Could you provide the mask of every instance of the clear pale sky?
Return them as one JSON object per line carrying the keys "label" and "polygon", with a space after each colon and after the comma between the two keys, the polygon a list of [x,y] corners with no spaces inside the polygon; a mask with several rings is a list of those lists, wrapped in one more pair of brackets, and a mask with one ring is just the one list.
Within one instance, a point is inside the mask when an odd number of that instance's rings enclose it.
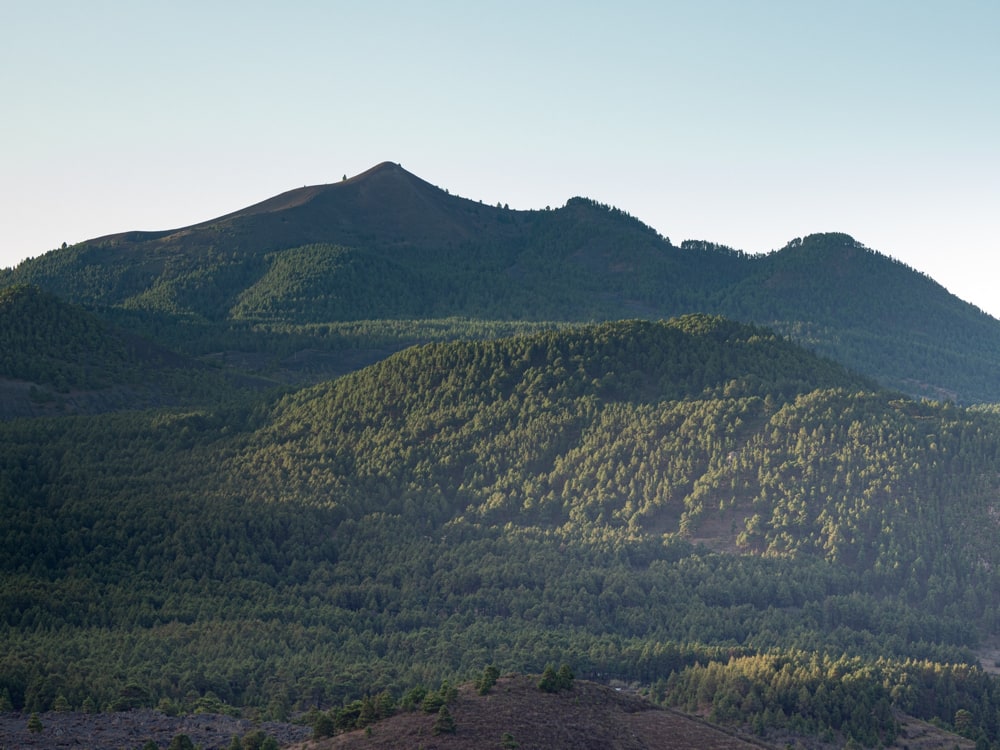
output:
{"label": "clear pale sky", "polygon": [[274,1],[0,0],[0,268],[61,245],[130,229],[169,229],[207,220],[301,185],[335,182],[388,159],[454,194],[520,209],[556,207],[577,194],[620,207],[677,242],[705,238],[750,252],[767,252],[809,232],[840,231],[933,277],[960,297],[1000,318],[1000,0],[706,0],[643,2],[499,2]]}

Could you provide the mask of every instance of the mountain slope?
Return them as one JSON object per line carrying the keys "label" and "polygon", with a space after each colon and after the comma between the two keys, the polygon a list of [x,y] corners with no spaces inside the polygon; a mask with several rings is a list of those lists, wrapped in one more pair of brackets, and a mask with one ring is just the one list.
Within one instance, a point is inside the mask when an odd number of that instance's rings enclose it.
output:
{"label": "mountain slope", "polygon": [[827,732],[869,743],[895,736],[894,709],[951,723],[958,709],[974,713],[969,725],[989,738],[1000,738],[1000,691],[973,663],[978,635],[995,631],[999,591],[995,509],[1000,426],[993,413],[909,401],[872,391],[868,382],[766,331],[711,317],[691,316],[665,323],[617,322],[494,340],[417,346],[333,382],[291,394],[267,405],[149,411],[0,423],[0,699],[27,711],[80,705],[250,712],[258,718],[284,718],[296,710],[345,708],[385,691],[394,699],[441,679],[468,679],[493,662],[503,671],[540,672],[547,663],[567,662],[580,677],[641,682],[656,699],[772,730]]}
{"label": "mountain slope", "polygon": [[226,398],[233,390],[271,387],[268,383],[243,377],[238,381],[193,360],[112,327],[101,318],[31,286],[16,286],[0,289],[0,417],[97,412],[122,409],[213,401]]}
{"label": "mountain slope", "polygon": [[[719,300],[719,312],[738,319],[752,319],[810,345],[858,371],[876,375],[885,384],[907,392],[939,399],[989,400],[996,387],[996,320],[947,294],[936,282],[896,261],[868,249],[844,234],[827,234],[808,237],[789,244],[779,252],[753,259],[751,274],[725,292],[725,297]],[[939,380],[940,372],[949,371],[954,385],[950,388]]]}
{"label": "mountain slope", "polygon": [[[458,316],[477,320],[576,321],[669,317],[692,312],[708,312],[775,328],[860,371],[908,393],[967,402],[1000,400],[1000,323],[958,299],[926,277],[839,234],[809,236],[767,256],[750,256],[705,242],[685,242],[679,248],[624,212],[579,197],[552,211],[514,211],[453,196],[391,163],[384,163],[341,183],[297,189],[232,214],[179,230],[111,235],[52,252],[0,273],[0,285],[31,282],[74,303],[87,304],[192,355],[242,347],[258,351],[275,346],[274,328],[374,319],[415,320]],[[210,333],[191,336],[193,321]]]}
{"label": "mountain slope", "polygon": [[634,695],[589,682],[574,680],[572,690],[547,694],[536,687],[537,678],[512,675],[502,678],[487,695],[478,695],[472,685],[463,686],[449,710],[455,721],[455,732],[434,735],[433,728],[436,716],[420,712],[400,713],[372,726],[372,732],[358,731],[315,743],[298,745],[299,749],[328,750],[361,747],[383,750],[405,747],[434,746],[458,750],[490,747],[561,748],[604,750],[611,747],[626,750],[748,750],[771,747],[763,742],[740,738],[700,721],[656,706]]}
{"label": "mountain slope", "polygon": [[[990,517],[995,479],[987,467],[998,456],[991,415],[962,415],[869,392],[871,384],[768,333],[717,318],[690,316],[661,325],[636,321],[598,325],[488,343],[441,344],[407,350],[355,375],[287,397],[253,442],[254,448],[234,464],[231,482],[253,497],[323,505],[343,491],[355,513],[398,513],[414,524],[452,521],[598,527],[604,533],[667,532],[716,539],[711,543],[780,555],[814,555],[863,571],[878,571],[882,585],[915,586],[914,595],[925,596],[930,572],[964,581],[975,560],[990,560],[996,527]],[[966,459],[976,464],[976,471],[951,473]],[[941,553],[932,564],[922,553],[928,546]],[[427,501],[406,504],[408,491]],[[971,449],[976,457],[956,458]]]}
{"label": "mountain slope", "polygon": [[386,162],[348,181],[294,190],[237,212],[173,232],[132,232],[101,237],[20,265],[14,279],[35,283],[74,302],[145,307],[176,312],[194,312],[211,317],[225,315],[225,307],[247,283],[257,280],[270,263],[267,253],[318,243],[334,243],[357,248],[435,247],[455,244],[484,230],[482,225],[495,223],[493,210],[445,194],[395,165]]}

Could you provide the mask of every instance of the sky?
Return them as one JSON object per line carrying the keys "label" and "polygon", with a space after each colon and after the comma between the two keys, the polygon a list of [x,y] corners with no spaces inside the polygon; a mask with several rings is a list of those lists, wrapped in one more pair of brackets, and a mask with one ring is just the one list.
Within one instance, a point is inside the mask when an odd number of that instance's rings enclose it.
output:
{"label": "sky", "polygon": [[0,268],[60,246],[122,231],[178,228],[231,212],[297,186],[335,182],[389,160],[453,194],[519,209],[554,208],[579,195],[622,208],[678,244],[687,238],[708,240],[753,253],[768,252],[809,233],[839,231],[934,278],[957,296],[1000,318],[1000,3],[996,0],[832,0],[483,1],[185,0],[158,3],[129,0],[0,0]]}

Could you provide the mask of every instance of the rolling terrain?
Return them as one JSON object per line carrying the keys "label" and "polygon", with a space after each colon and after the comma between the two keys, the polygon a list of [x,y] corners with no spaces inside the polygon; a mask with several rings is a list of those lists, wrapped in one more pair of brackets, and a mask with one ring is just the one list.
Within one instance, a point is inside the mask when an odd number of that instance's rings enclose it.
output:
{"label": "rolling terrain", "polygon": [[811,235],[768,255],[752,256],[704,241],[685,241],[678,247],[622,210],[577,197],[555,210],[517,211],[457,197],[388,162],[342,182],[293,190],[243,210],[180,230],[114,234],[49,252],[0,273],[0,285],[32,284],[190,355],[265,351],[286,357],[296,352],[327,351],[330,369],[318,368],[316,380],[344,371],[350,349],[376,350],[363,328],[339,326],[366,321],[396,321],[396,348],[423,340],[417,320],[581,322],[630,318],[662,319],[690,313],[710,313],[768,326],[904,393],[966,403],[1000,400],[1000,387],[995,376],[1000,360],[1000,323],[952,295],[930,279],[842,234]]}
{"label": "rolling terrain", "polygon": [[126,331],[81,308],[31,286],[13,286],[0,291],[0,419],[103,412],[209,402],[222,403],[244,394],[276,388],[275,382],[233,371],[227,372]]}
{"label": "rolling terrain", "polygon": [[995,517],[1000,424],[993,411],[905,400],[767,331],[704,315],[668,321],[607,323],[480,341],[417,346],[326,384],[212,408],[172,408],[0,424],[0,495],[3,499],[0,698],[16,709],[157,707],[166,712],[205,711],[279,720],[316,707],[345,721],[354,702],[379,694],[397,706],[418,686],[470,678],[492,663],[505,671],[540,672],[547,663],[568,662],[581,678],[636,682],[651,699],[764,734],[789,731],[877,745],[899,735],[898,714],[935,720],[973,737],[997,738],[996,684],[976,666],[974,648],[997,627]]}
{"label": "rolling terrain", "polygon": [[609,687],[576,680],[571,690],[553,694],[540,691],[536,686],[537,678],[512,675],[504,677],[487,695],[479,695],[472,685],[462,686],[450,712],[455,722],[455,731],[434,733],[436,715],[419,712],[401,713],[373,726],[370,733],[360,730],[333,738],[299,744],[296,750],[333,750],[361,747],[385,749],[421,746],[461,749],[489,747],[572,748],[602,750],[613,747],[629,750],[749,750],[774,746],[749,738],[742,738]]}
{"label": "rolling terrain", "polygon": [[[460,198],[387,163],[340,183],[294,190],[228,216],[176,231],[121,233],[53,251],[0,275],[0,711],[41,712],[53,726],[71,712],[220,715],[250,723],[304,721],[333,748],[355,742],[398,743],[427,730],[429,707],[451,706],[461,726],[486,725],[479,698],[449,687],[488,674],[537,674],[558,663],[576,674],[581,695],[612,712],[589,731],[599,743],[663,731],[633,721],[687,713],[771,743],[879,746],[930,737],[929,724],[968,746],[1000,746],[1000,688],[977,658],[1000,637],[998,516],[1000,432],[999,323],[952,296],[931,280],[841,234],[812,235],[757,258],[706,242],[674,244],[622,211],[577,197],[556,210],[516,211]],[[537,721],[505,730],[530,743],[536,727],[579,725],[566,693],[531,701],[525,677],[501,683],[532,705]],[[622,695],[587,681],[626,685],[650,704]],[[437,742],[462,747],[462,730]]]}

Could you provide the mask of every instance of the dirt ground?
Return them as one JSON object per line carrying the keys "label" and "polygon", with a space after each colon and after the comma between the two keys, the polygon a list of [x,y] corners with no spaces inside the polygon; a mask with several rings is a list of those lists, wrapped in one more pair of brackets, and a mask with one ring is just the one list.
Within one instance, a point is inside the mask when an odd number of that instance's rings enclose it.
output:
{"label": "dirt ground", "polygon": [[[659,708],[630,692],[580,680],[569,691],[542,693],[530,676],[508,676],[500,679],[487,696],[479,696],[471,685],[464,686],[450,709],[457,728],[453,734],[433,734],[435,716],[418,711],[398,714],[369,728],[313,742],[309,726],[269,723],[256,726],[247,721],[219,715],[171,717],[152,710],[97,714],[47,712],[39,715],[43,728],[39,734],[27,731],[28,714],[13,712],[0,714],[0,750],[61,749],[137,750],[150,739],[165,749],[176,734],[185,734],[205,750],[226,750],[232,738],[257,728],[277,738],[282,747],[302,750],[394,750],[399,749],[448,750],[513,747],[528,750],[760,750],[791,747],[800,750],[830,750],[838,746],[821,743],[817,739],[772,734],[762,739],[713,725],[678,711]],[[902,750],[973,750],[974,743],[910,717],[900,716],[901,733],[892,747]]]}
{"label": "dirt ground", "polygon": [[297,750],[340,750],[354,748],[370,750],[394,750],[398,748],[422,748],[426,750],[477,750],[484,748],[518,747],[522,750],[654,750],[758,750],[775,746],[731,734],[680,713],[658,708],[638,696],[594,683],[575,681],[572,690],[550,693],[541,692],[535,684],[536,678],[509,676],[501,679],[487,696],[480,696],[469,686],[462,688],[450,710],[456,725],[455,733],[434,735],[432,729],[436,717],[422,712],[399,714],[373,726],[370,732],[357,731],[320,741],[303,743]]}
{"label": "dirt ground", "polygon": [[0,750],[19,750],[33,748],[55,749],[62,748],[105,750],[137,750],[150,739],[165,749],[176,734],[185,734],[205,750],[222,750],[228,747],[233,735],[242,736],[255,728],[273,736],[283,745],[301,741],[311,735],[311,728],[291,724],[267,723],[256,726],[247,721],[225,716],[201,715],[170,717],[154,710],[137,710],[128,712],[93,714],[77,712],[46,712],[39,715],[43,729],[37,734],[27,730],[29,715],[15,712],[0,713]]}

